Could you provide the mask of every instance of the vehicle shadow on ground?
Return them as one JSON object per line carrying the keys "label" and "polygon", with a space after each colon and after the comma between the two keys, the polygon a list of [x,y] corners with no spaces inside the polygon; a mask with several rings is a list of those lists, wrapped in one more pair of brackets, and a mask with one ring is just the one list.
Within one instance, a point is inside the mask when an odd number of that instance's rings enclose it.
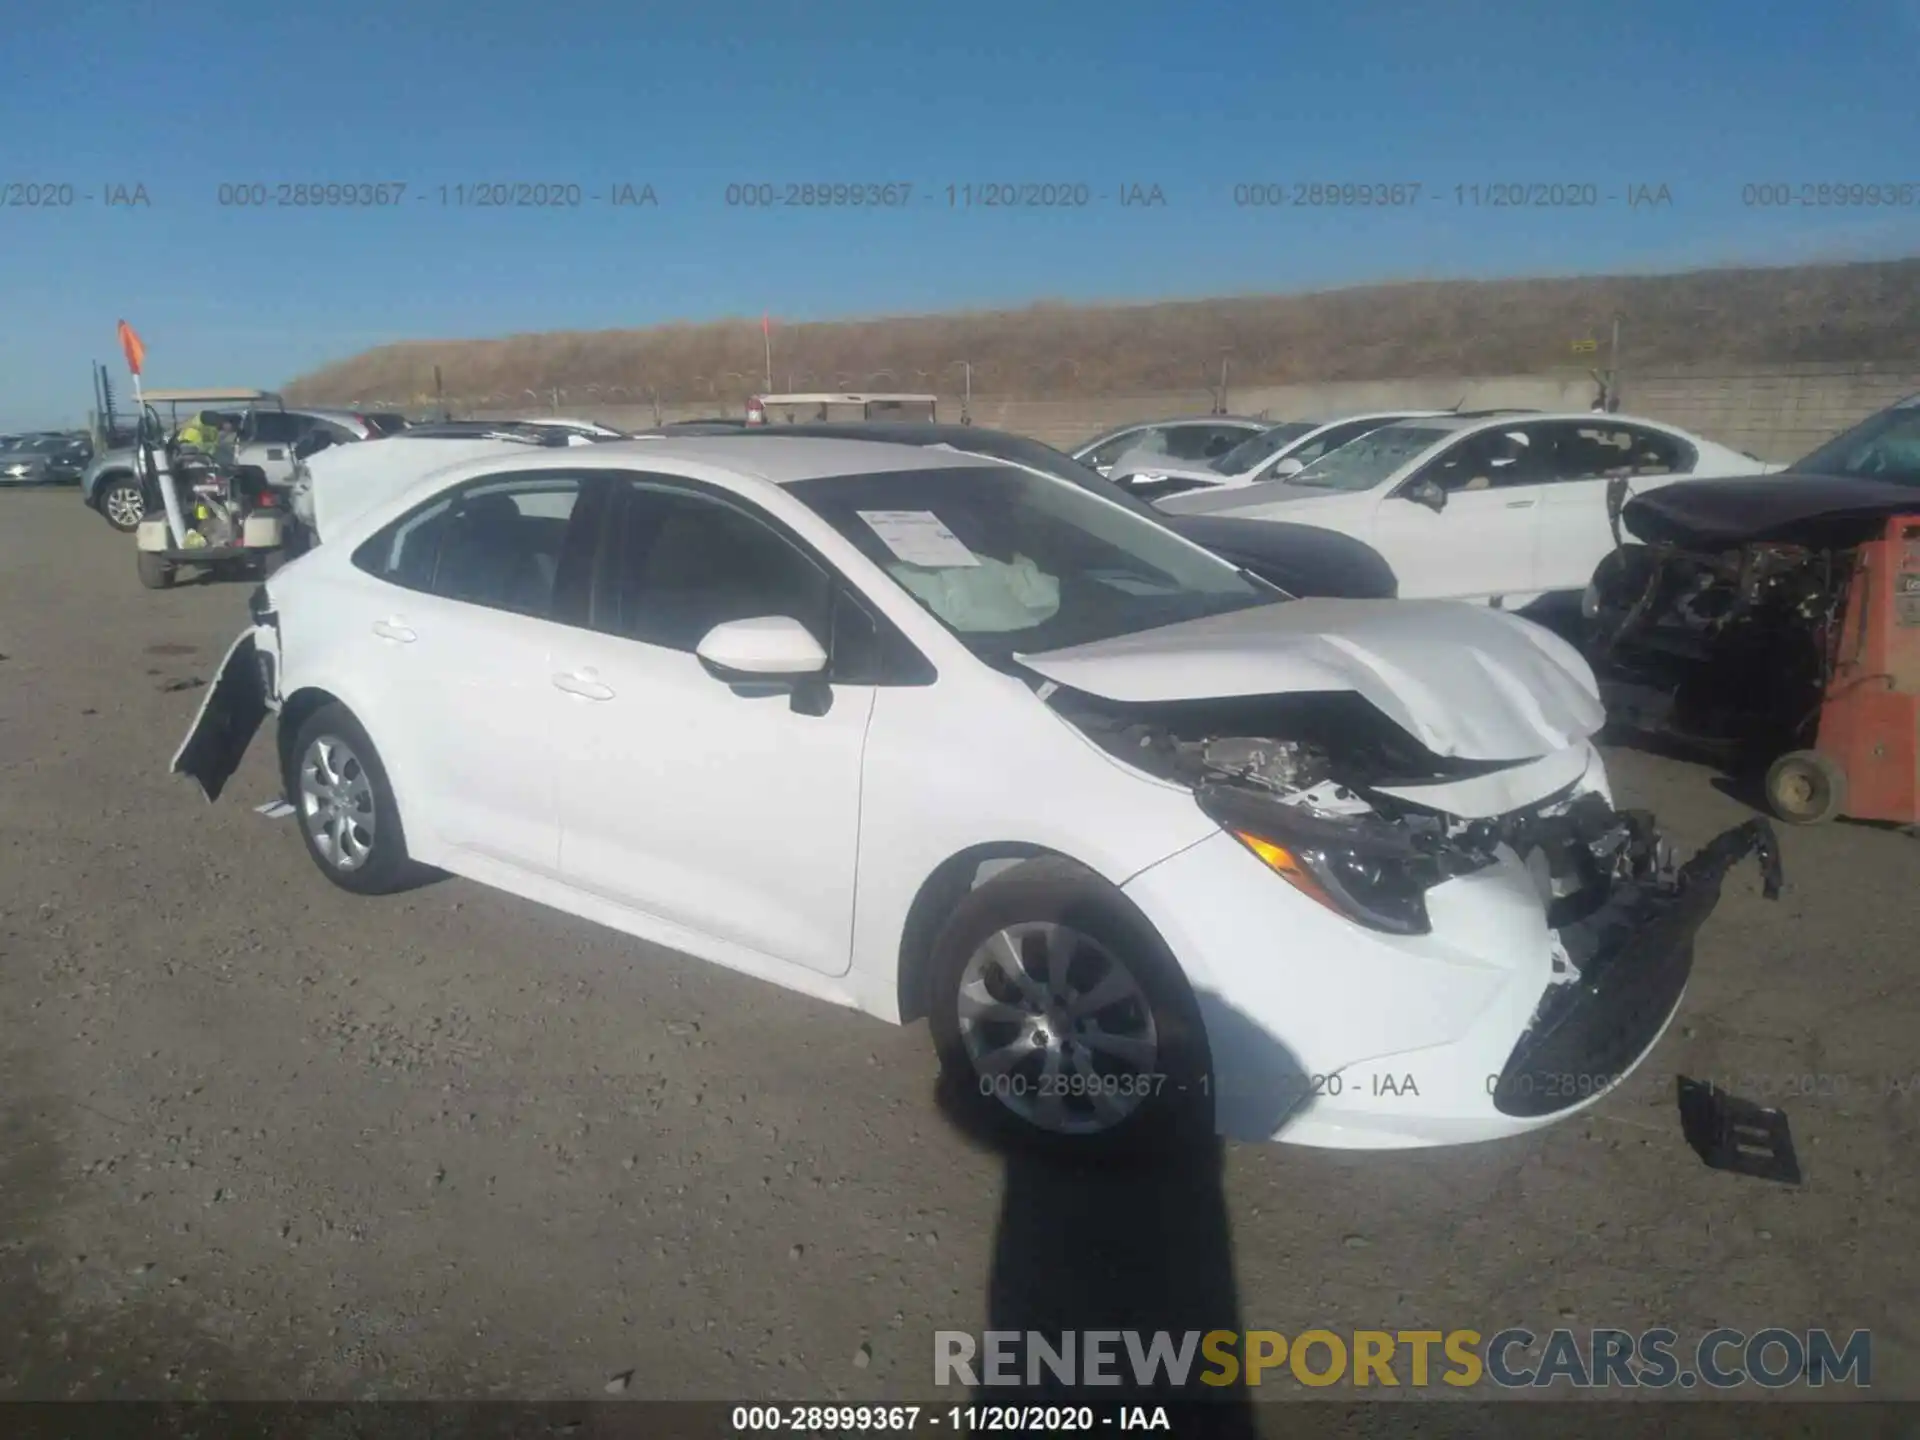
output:
{"label": "vehicle shadow on ground", "polygon": [[[1161,1331],[1179,1348],[1188,1334],[1235,1332],[1227,1351],[1240,1357],[1243,1325],[1223,1176],[1227,1143],[1210,1133],[1194,1134],[1171,1153],[1066,1161],[1033,1144],[1015,1142],[969,1089],[972,1077],[942,1076],[935,1093],[939,1110],[964,1138],[1003,1161],[1003,1186],[985,1309],[989,1331],[1038,1332],[1057,1348],[1065,1331],[1084,1341],[1088,1331],[1137,1331],[1143,1348]],[[1237,1366],[1230,1384],[1200,1384],[1201,1375],[1220,1371],[1195,1344],[1185,1385],[1171,1385],[1162,1368],[1147,1385],[1137,1383],[1124,1338],[1109,1342],[1117,1384],[1067,1387],[1042,1368],[1013,1385],[986,1383],[984,1349],[975,1358],[975,1404],[1094,1404],[1100,1407],[1205,1402],[1204,1434],[1250,1438],[1260,1433],[1252,1397]],[[1237,1074],[1257,1077],[1254,1096],[1222,1097],[1222,1116],[1231,1110],[1235,1130],[1270,1135],[1304,1087],[1288,1081],[1303,1074],[1288,1049],[1240,1013],[1204,994],[1199,1001],[1214,1052],[1233,1046],[1240,1058]]]}

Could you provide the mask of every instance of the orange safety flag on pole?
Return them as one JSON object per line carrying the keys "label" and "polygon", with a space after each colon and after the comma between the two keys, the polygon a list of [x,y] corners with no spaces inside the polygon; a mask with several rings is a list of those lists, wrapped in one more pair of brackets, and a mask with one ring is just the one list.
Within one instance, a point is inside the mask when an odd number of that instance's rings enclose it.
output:
{"label": "orange safety flag on pole", "polygon": [[132,327],[123,319],[118,322],[118,337],[131,374],[137,377],[142,374],[145,354],[144,345]]}
{"label": "orange safety flag on pole", "polygon": [[762,321],[763,336],[770,336],[770,314],[767,312],[763,312],[763,323]]}

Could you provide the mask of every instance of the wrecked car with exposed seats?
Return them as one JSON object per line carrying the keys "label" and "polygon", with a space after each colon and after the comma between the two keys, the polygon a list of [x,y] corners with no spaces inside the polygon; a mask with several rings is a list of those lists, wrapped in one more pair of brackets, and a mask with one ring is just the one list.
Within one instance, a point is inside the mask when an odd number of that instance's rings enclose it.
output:
{"label": "wrecked car with exposed seats", "polygon": [[1544,628],[1482,606],[1290,597],[1121,504],[1051,475],[937,448],[818,438],[666,437],[466,459],[365,510],[266,584],[172,764],[217,799],[270,718],[277,780],[309,856],[328,881],[362,894],[403,888],[430,866],[899,1024],[925,1017],[946,1078],[977,1118],[1019,1141],[1078,1151],[1169,1145],[1212,1134],[1350,1148],[1441,1145],[1517,1134],[1588,1106],[1639,1064],[1680,1006],[1699,932],[1735,863],[1754,853],[1769,894],[1780,879],[1765,822],[1735,828],[1681,862],[1646,815],[1616,810],[1593,737],[1603,718],[1591,669]]}

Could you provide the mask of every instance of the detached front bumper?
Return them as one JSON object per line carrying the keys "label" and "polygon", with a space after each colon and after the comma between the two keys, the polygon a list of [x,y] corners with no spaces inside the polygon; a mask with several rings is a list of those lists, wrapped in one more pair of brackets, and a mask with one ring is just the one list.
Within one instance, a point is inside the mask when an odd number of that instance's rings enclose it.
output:
{"label": "detached front bumper", "polygon": [[1654,1045],[1677,1008],[1690,975],[1696,934],[1717,906],[1727,871],[1751,853],[1759,858],[1765,898],[1777,898],[1782,882],[1777,846],[1769,823],[1759,818],[1723,833],[1679,869],[1669,883],[1622,882],[1594,914],[1557,930],[1579,979],[1550,988],[1534,1021],[1516,1045],[1490,1091],[1494,1107],[1503,1115],[1527,1119],[1554,1116],[1599,1096],[1628,1074]]}
{"label": "detached front bumper", "polygon": [[[1542,875],[1513,849],[1496,863],[1428,891],[1432,933],[1407,937],[1367,930],[1300,896],[1224,832],[1148,869],[1124,887],[1164,935],[1192,983],[1209,1044],[1216,1129],[1231,1138],[1349,1149],[1412,1148],[1496,1140],[1555,1122],[1602,1098],[1643,1061],[1675,1014],[1690,975],[1695,937],[1718,903],[1725,876],[1744,856],[1759,855],[1767,895],[1776,894],[1781,877],[1771,829],[1759,819],[1725,832],[1683,866],[1632,870],[1644,879],[1613,881],[1602,893],[1545,900]],[[1650,825],[1641,825],[1636,840],[1656,862],[1666,854]]]}

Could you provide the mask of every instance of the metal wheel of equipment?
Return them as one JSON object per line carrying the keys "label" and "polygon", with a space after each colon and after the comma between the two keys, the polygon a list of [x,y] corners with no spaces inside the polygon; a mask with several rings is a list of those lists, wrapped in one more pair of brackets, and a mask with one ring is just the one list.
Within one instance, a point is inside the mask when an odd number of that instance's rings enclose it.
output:
{"label": "metal wheel of equipment", "polygon": [[1768,804],[1778,818],[1789,824],[1808,825],[1825,822],[1843,813],[1846,801],[1846,777],[1842,768],[1829,757],[1816,751],[1792,751],[1775,760],[1767,773],[1765,787]]}

